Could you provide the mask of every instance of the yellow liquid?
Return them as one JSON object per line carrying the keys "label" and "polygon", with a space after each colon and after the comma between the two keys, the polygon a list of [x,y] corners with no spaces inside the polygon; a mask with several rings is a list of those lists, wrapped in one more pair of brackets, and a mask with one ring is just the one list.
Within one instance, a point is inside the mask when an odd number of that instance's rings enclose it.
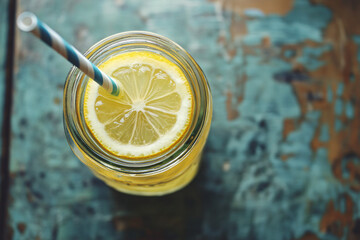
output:
{"label": "yellow liquid", "polygon": [[[83,162],[92,170],[95,176],[102,180],[108,185],[119,191],[131,194],[140,195],[149,195],[147,196],[161,195],[173,192],[180,189],[189,183],[195,176],[198,170],[201,158],[203,148],[205,144],[210,128],[212,108],[212,102],[210,98],[208,102],[209,106],[207,110],[208,115],[199,137],[190,150],[180,159],[173,163],[165,169],[155,171],[145,174],[127,174],[122,172],[120,173],[104,167],[91,159],[87,159],[88,157],[84,154]],[[135,162],[138,158],[132,156],[121,156],[129,159],[134,158]],[[100,64],[100,69],[108,64],[107,62]],[[182,139],[178,139],[175,141],[179,141]],[[145,155],[143,158],[149,157]]]}
{"label": "yellow liquid", "polygon": [[210,120],[209,120],[203,130],[203,132],[198,141],[194,146],[194,148],[174,166],[169,169],[153,174],[145,176],[137,175],[139,176],[132,176],[129,174],[122,174],[118,176],[114,175],[114,173],[109,171],[100,169],[90,158],[86,163],[93,171],[94,175],[105,182],[108,185],[121,192],[138,195],[149,196],[153,196],[162,195],[174,192],[186,186],[195,176],[198,170],[201,158],[203,148],[205,144],[210,128]]}

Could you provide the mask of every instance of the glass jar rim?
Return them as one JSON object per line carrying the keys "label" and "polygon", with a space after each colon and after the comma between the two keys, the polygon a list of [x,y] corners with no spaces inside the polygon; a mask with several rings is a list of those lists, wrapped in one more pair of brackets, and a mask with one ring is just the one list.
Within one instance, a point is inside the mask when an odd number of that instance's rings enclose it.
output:
{"label": "glass jar rim", "polygon": [[[72,67],[66,79],[64,90],[64,127],[70,144],[70,140],[74,145],[72,149],[76,155],[84,155],[98,163],[110,169],[132,173],[145,172],[149,170],[160,169],[166,168],[179,161],[196,143],[200,137],[204,125],[211,113],[207,99],[211,98],[209,85],[203,72],[194,59],[181,46],[169,39],[158,34],[144,31],[130,31],[116,34],[107,37],[96,43],[87,50],[84,55],[92,61],[96,58],[100,58],[103,51],[107,51],[116,47],[120,49],[129,43],[133,47],[143,44],[158,48],[162,51],[166,51],[178,60],[186,65],[184,70],[189,71],[192,76],[188,81],[194,81],[198,86],[198,93],[195,88],[194,92],[200,95],[195,100],[195,104],[199,104],[196,122],[192,128],[192,133],[187,135],[180,145],[168,152],[168,151],[153,158],[150,157],[143,161],[132,161],[107,153],[103,153],[104,149],[94,149],[94,145],[90,147],[87,142],[83,139],[85,133],[80,133],[82,130],[80,126],[85,127],[76,121],[78,115],[72,116],[72,111],[78,111],[77,105],[79,88],[87,77],[75,67]],[[88,135],[84,137],[92,137]]]}

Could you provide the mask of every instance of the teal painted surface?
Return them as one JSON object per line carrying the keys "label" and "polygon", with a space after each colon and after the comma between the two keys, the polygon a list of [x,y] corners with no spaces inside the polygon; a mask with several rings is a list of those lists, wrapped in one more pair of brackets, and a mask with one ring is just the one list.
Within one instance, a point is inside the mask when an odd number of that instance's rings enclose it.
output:
{"label": "teal painted surface", "polygon": [[328,86],[327,91],[327,98],[328,102],[331,102],[333,99],[333,94],[332,90],[330,86]]}
{"label": "teal painted surface", "polygon": [[[360,43],[360,35],[357,35],[353,37],[353,39],[359,47]],[[359,62],[360,60],[360,50],[358,50],[357,59]]]}
{"label": "teal painted surface", "polygon": [[329,126],[326,124],[325,124],[321,126],[320,139],[321,141],[325,142],[329,141],[330,138],[329,133]]}
{"label": "teal painted surface", "polygon": [[346,105],[345,111],[346,115],[349,119],[353,119],[354,117],[354,111],[353,104],[351,102],[347,102]]}
{"label": "teal painted surface", "polygon": [[[194,181],[186,188],[169,196],[152,198],[128,196],[114,191],[98,180],[74,157],[65,139],[62,123],[62,94],[65,77],[70,68],[69,64],[32,36],[21,33],[15,87],[12,123],[11,178],[8,229],[14,239],[175,239],[349,239],[360,236],[360,196],[358,188],[360,181],[355,173],[359,164],[359,154],[351,149],[343,156],[325,144],[335,141],[335,134],[350,129],[350,125],[338,116],[344,112],[349,119],[355,118],[357,103],[351,108],[344,97],[352,85],[340,85],[343,79],[320,72],[330,64],[326,54],[336,54],[336,44],[326,39],[324,33],[336,14],[324,5],[315,5],[306,0],[295,0],[292,9],[282,16],[275,14],[266,14],[260,9],[248,9],[242,14],[205,0],[97,1],[67,1],[61,2],[39,1],[21,1],[21,9],[34,11],[39,17],[82,51],[106,36],[128,30],[147,30],[167,36],[188,50],[205,72],[212,89],[214,105],[213,121],[200,172]],[[333,223],[328,215],[337,210],[350,220],[344,223]],[[246,26],[246,30],[237,35],[232,30]],[[360,43],[355,35],[354,40],[360,56]],[[353,84],[357,84],[360,78],[355,70]],[[293,126],[289,131],[286,121],[290,121]],[[324,116],[334,117],[324,123]]]}
{"label": "teal painted surface", "polygon": [[315,70],[325,65],[325,62],[321,61],[318,59],[324,52],[328,52],[329,51],[331,47],[329,45],[325,45],[325,46],[315,48],[313,47],[304,47],[302,50],[302,56],[297,59],[297,61],[305,66],[306,68],[307,69],[311,71]]}
{"label": "teal painted surface", "polygon": [[339,97],[341,97],[344,91],[344,83],[339,83],[337,89],[336,95]]}
{"label": "teal painted surface", "polygon": [[[6,52],[7,38],[8,25],[7,27],[8,19],[7,20],[8,16],[7,10],[8,6],[8,1],[1,1],[0,4],[0,97],[0,136],[2,136],[2,124],[3,118],[2,120],[4,105],[3,107],[4,102],[5,78],[6,71],[5,67],[6,61]],[[2,151],[2,140],[0,137],[0,154]],[[0,161],[2,161],[1,157]],[[1,172],[1,168],[0,166],[0,170]]]}
{"label": "teal painted surface", "polygon": [[334,105],[335,109],[335,113],[338,115],[341,115],[343,111],[343,101],[339,98],[338,97],[335,101],[335,107]]}
{"label": "teal painted surface", "polygon": [[338,132],[343,129],[344,126],[342,121],[340,120],[342,119],[337,118],[335,121],[335,130]]}

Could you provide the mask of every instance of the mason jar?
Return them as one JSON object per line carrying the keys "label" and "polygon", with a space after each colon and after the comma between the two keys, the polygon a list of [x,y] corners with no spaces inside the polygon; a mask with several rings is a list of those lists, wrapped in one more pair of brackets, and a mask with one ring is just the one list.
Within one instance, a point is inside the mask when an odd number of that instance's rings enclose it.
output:
{"label": "mason jar", "polygon": [[184,74],[190,86],[194,97],[192,118],[188,129],[181,139],[169,149],[154,156],[132,159],[117,156],[104,149],[94,137],[85,122],[83,105],[86,85],[88,81],[92,81],[76,67],[72,67],[67,77],[64,90],[64,127],[67,140],[74,154],[93,172],[95,176],[104,181],[108,185],[121,192],[138,195],[154,196],[167,194],[179,190],[188,184],[194,177],[198,170],[203,149],[209,132],[212,115],[212,99],[210,89],[204,74],[194,59],[179,45],[167,38],[150,32],[133,31],[116,34],[101,40],[86,51],[85,56],[97,66],[111,57],[120,54],[135,51],[147,51],[161,55],[177,65]]}

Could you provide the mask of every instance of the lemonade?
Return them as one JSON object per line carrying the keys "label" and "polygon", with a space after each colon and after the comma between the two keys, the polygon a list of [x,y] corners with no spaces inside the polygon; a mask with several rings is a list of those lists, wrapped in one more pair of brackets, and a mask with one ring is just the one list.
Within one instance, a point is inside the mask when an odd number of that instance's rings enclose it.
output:
{"label": "lemonade", "polygon": [[70,72],[65,86],[64,105],[64,115],[65,131],[70,145],[76,156],[90,168],[96,176],[112,187],[122,192],[140,195],[161,195],[173,192],[183,187],[193,179],[198,169],[202,152],[210,127],[212,108],[211,95],[205,77],[196,62],[180,47],[172,41],[161,36],[145,32],[129,32],[111,36],[96,44],[88,51],[87,55],[99,68],[118,82],[121,88],[121,94],[115,97],[111,95],[98,85],[75,69]]}

